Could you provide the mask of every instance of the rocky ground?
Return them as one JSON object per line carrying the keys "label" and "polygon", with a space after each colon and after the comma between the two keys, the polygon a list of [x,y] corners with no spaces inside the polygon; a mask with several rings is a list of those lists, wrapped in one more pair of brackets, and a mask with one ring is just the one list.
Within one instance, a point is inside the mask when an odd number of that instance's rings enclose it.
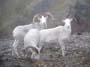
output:
{"label": "rocky ground", "polygon": [[81,35],[77,35],[75,34],[71,36],[71,37],[64,41],[64,43],[66,47],[66,56],[64,57],[62,57],[61,52],[61,50],[59,46],[54,44],[50,44],[49,46],[45,46],[41,54],[41,59],[39,60],[32,60],[31,62],[30,58],[20,58],[18,59],[12,56],[11,53],[11,49],[13,41],[14,40],[8,40],[6,39],[2,40],[1,38],[0,43],[0,67],[90,67],[90,33],[84,33]]}

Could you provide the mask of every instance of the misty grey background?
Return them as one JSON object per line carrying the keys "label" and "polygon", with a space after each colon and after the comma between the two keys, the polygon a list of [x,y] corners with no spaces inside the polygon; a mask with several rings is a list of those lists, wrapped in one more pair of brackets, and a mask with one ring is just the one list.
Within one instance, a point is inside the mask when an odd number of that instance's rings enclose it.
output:
{"label": "misty grey background", "polygon": [[1,20],[0,21],[1,25],[0,23],[0,34],[4,36],[8,36],[11,35],[12,30],[18,25],[22,25],[31,23],[32,21],[33,16],[38,13],[42,12],[46,12],[49,11],[54,14],[56,19],[57,17],[58,23],[56,23],[57,25],[61,22],[59,22],[64,16],[66,14],[65,11],[69,9],[67,9],[68,7],[68,3],[64,0],[1,0],[0,4],[1,6],[0,5],[1,10],[0,13],[1,11],[0,18]]}
{"label": "misty grey background", "polygon": [[0,0],[0,37],[3,38],[12,38],[12,30],[18,25],[22,25],[31,23],[32,21],[33,16],[38,13],[45,12],[49,11],[55,16],[56,20],[54,24],[53,25],[51,20],[49,23],[51,24],[48,24],[48,27],[55,27],[57,25],[62,24],[61,20],[65,18],[68,14],[74,18],[72,25],[72,33],[80,32],[89,31],[90,25],[89,20],[90,22],[90,1],[88,0]]}

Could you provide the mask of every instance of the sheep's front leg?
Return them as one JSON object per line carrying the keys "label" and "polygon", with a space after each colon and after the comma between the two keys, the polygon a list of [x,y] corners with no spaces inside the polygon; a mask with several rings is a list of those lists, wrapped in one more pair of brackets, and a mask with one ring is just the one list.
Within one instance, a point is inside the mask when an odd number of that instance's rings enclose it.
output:
{"label": "sheep's front leg", "polygon": [[17,40],[15,40],[13,44],[12,50],[13,48],[12,53],[13,57],[15,55],[17,55],[17,57],[20,57],[18,53],[17,46],[19,45],[19,41]]}
{"label": "sheep's front leg", "polygon": [[62,53],[62,56],[65,56],[65,44],[62,42],[58,43],[60,44]]}

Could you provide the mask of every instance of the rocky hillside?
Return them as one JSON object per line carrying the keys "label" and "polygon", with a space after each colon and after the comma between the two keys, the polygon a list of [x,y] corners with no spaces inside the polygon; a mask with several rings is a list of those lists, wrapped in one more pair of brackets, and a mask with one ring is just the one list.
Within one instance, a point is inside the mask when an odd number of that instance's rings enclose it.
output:
{"label": "rocky hillside", "polygon": [[[90,67],[90,0],[0,0],[0,67],[34,67]],[[70,38],[66,40],[65,40],[64,44],[66,45],[66,50],[67,52],[65,57],[62,57],[61,54],[61,50],[59,46],[54,46],[54,43],[52,47],[51,48],[52,43],[50,46],[45,46],[41,54],[41,60],[37,61],[31,61],[30,59],[26,58],[25,59],[23,58],[17,59],[11,55],[12,47],[13,40],[9,40],[12,39],[12,30],[18,25],[22,25],[31,23],[32,21],[33,16],[38,13],[43,12],[47,12],[45,11],[49,11],[55,16],[56,20],[55,24],[49,24],[48,27],[54,27],[60,24],[62,24],[61,21],[64,18],[68,15],[69,16],[73,18],[72,27],[72,34]],[[3,39],[4,37],[4,41]],[[88,33],[85,33],[86,32]]]}

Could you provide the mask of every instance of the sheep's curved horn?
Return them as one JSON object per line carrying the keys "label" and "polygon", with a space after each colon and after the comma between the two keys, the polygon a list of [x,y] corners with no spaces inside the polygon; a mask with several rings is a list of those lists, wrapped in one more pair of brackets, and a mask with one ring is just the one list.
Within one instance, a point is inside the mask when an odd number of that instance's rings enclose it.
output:
{"label": "sheep's curved horn", "polygon": [[34,15],[33,20],[33,24],[35,21],[35,19],[39,17],[39,14],[35,14],[37,15]]}
{"label": "sheep's curved horn", "polygon": [[45,13],[45,14],[50,16],[52,19],[53,20],[55,20],[54,15],[52,13],[48,12]]}

